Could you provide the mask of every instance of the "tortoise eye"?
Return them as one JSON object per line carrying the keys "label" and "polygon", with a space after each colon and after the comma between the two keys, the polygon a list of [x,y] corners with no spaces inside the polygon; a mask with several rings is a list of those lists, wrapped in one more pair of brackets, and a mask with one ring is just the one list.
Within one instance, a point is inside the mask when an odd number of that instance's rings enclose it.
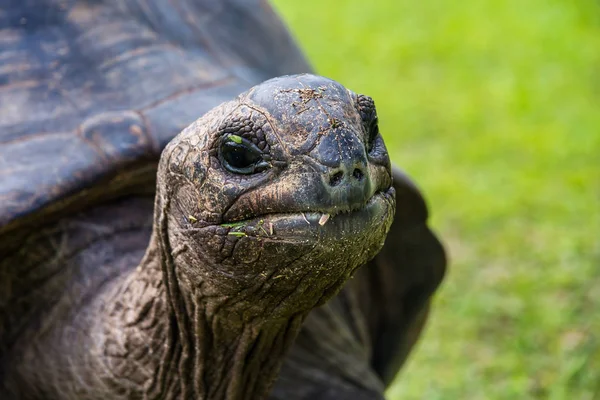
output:
{"label": "tortoise eye", "polygon": [[265,170],[269,165],[263,158],[261,151],[254,144],[239,136],[235,135],[229,135],[224,138],[220,147],[220,155],[221,161],[226,169],[231,172],[239,174],[252,174]]}
{"label": "tortoise eye", "polygon": [[376,116],[371,122],[368,127],[367,136],[366,146],[367,152],[371,152],[375,146],[375,142],[379,135],[378,119]]}

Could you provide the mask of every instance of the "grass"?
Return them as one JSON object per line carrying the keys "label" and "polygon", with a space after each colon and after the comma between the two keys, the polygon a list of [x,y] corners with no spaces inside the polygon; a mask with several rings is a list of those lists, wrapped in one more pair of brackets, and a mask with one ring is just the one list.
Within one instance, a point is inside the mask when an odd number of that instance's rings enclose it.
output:
{"label": "grass", "polygon": [[467,0],[460,2],[433,0],[381,0],[377,2],[350,0],[336,2],[275,0],[275,4],[289,24],[317,71],[375,99],[383,133],[393,161],[409,172],[425,192],[432,211],[432,224],[448,247],[452,269],[435,300],[435,309],[424,337],[387,395],[391,399],[600,399],[600,3],[594,0]]}

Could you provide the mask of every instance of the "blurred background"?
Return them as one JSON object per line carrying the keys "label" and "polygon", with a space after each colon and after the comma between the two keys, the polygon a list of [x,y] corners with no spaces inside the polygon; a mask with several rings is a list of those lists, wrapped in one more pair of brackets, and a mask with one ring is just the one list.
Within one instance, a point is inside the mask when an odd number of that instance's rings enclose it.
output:
{"label": "blurred background", "polygon": [[464,0],[460,2],[445,0],[305,1],[274,0],[275,4],[318,72],[376,100],[383,135],[394,162],[406,170],[424,191],[432,212],[432,225],[446,244],[451,260],[449,274],[436,297],[428,328],[404,369],[388,392],[389,399],[600,399],[600,3],[596,0]]}

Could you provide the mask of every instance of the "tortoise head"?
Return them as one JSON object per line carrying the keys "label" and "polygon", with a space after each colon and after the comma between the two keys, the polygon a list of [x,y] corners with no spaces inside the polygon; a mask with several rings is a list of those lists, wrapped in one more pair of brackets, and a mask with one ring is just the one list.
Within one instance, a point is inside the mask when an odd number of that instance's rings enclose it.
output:
{"label": "tortoise head", "polygon": [[251,89],[232,101],[220,105],[189,126],[169,144],[162,154],[158,175],[156,225],[179,278],[202,287],[203,294],[234,303],[245,315],[283,317],[309,310],[335,294],[356,269],[375,256],[382,246],[393,219],[395,200],[387,151],[378,130],[375,106],[369,97],[353,93],[335,81],[312,75],[297,75],[271,79]]}

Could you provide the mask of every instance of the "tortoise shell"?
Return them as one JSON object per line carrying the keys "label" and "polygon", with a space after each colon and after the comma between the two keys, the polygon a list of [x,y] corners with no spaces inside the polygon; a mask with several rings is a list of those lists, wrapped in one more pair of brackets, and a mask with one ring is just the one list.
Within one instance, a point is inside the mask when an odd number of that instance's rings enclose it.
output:
{"label": "tortoise shell", "polygon": [[283,24],[266,1],[252,0],[96,0],[82,1],[60,0],[5,0],[0,16],[0,235],[20,226],[35,224],[40,219],[130,191],[153,190],[157,160],[163,147],[179,132],[206,111],[264,80],[275,76],[310,71],[310,67]]}

